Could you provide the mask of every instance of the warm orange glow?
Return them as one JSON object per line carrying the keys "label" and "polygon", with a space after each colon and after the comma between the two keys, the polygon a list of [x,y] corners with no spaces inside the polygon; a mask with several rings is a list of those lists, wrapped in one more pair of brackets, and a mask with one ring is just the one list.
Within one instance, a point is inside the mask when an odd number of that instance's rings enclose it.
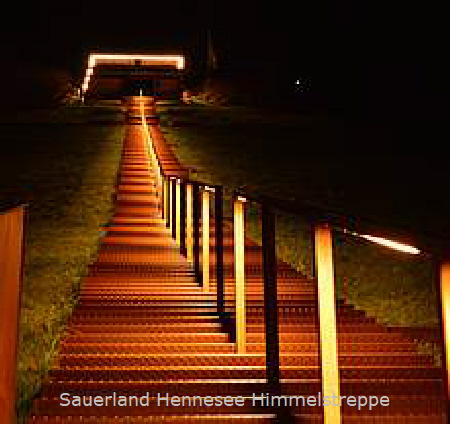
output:
{"label": "warm orange glow", "polygon": [[174,224],[173,220],[174,216],[173,199],[173,184],[175,184],[175,181],[171,176],[168,181],[168,189],[169,209],[169,218],[170,216],[169,225],[170,232],[172,232],[172,231]]}
{"label": "warm orange glow", "polygon": [[239,200],[239,198],[234,201],[234,251],[235,273],[235,293],[236,323],[236,345],[237,353],[242,354],[246,353],[246,307],[245,284],[245,207],[244,202]]}
{"label": "warm orange glow", "polygon": [[203,190],[202,193],[202,275],[203,291],[209,291],[210,287],[210,192],[207,190]]}
{"label": "warm orange glow", "polygon": [[[322,395],[331,397],[335,395],[339,397],[340,393],[337,341],[336,305],[334,281],[333,256],[332,249],[332,232],[331,227],[326,224],[317,224],[315,228],[315,248],[316,270],[318,291],[319,313],[320,343],[322,378]],[[340,406],[333,403],[331,405],[324,407],[324,424],[341,424],[341,413]]]}
{"label": "warm orange glow", "polygon": [[[445,355],[446,367],[447,373],[449,373],[450,367],[450,348],[449,344],[450,338],[450,260],[443,260],[440,266],[440,278],[441,300],[442,320],[442,324],[444,335],[444,339],[443,341],[445,349]],[[447,380],[447,392],[450,396],[450,377]]]}
{"label": "warm orange glow", "polygon": [[188,183],[186,185],[186,239],[187,259],[192,262],[193,260],[193,189],[192,184]]}
{"label": "warm orange glow", "polygon": [[132,54],[90,54],[89,59],[88,66],[93,68],[99,62],[103,60],[125,61],[130,60],[140,60],[143,62],[148,61],[152,62],[157,61],[173,61],[178,69],[183,69],[185,64],[184,56],[178,55],[154,55]]}
{"label": "warm orange glow", "polygon": [[23,226],[25,211],[23,207],[18,207],[8,212],[0,214],[0,358],[1,362],[0,379],[0,422],[5,424],[16,422],[14,418],[15,414],[16,373],[17,357],[18,324],[20,313],[19,306],[21,279],[21,275],[23,232]]}
{"label": "warm orange glow", "polygon": [[180,247],[181,245],[181,181],[180,179],[176,179],[175,184],[175,193],[176,203],[175,201],[176,207],[175,215],[176,223],[175,227],[176,229],[176,242]]}
{"label": "warm orange glow", "polygon": [[164,216],[166,223],[169,222],[170,206],[170,181],[169,179],[165,179],[164,181],[163,179],[163,185],[164,195],[163,193],[164,199]]}
{"label": "warm orange glow", "polygon": [[[140,91],[140,108],[141,120],[144,131],[146,137],[147,147],[150,157],[152,164],[152,168],[156,171],[157,177],[157,187],[160,193],[164,189],[162,188],[163,184],[162,169],[161,171],[158,160],[149,129],[145,118],[144,101],[142,93],[142,88]],[[178,182],[182,182],[179,179]]]}
{"label": "warm orange glow", "polygon": [[184,69],[185,65],[185,60],[183,55],[153,55],[131,54],[90,54],[88,61],[88,65],[83,84],[83,92],[86,92],[89,86],[90,78],[93,72],[93,68],[102,62],[111,62],[119,64],[127,64],[127,62],[132,61],[140,60],[143,65],[147,65],[154,64],[158,62],[173,62],[173,65],[178,69]]}

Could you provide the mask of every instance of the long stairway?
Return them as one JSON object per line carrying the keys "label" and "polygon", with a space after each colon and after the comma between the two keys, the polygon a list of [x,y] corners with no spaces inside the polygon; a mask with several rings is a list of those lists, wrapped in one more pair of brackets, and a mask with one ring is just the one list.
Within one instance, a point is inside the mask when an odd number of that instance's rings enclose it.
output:
{"label": "long stairway", "polygon": [[[264,313],[263,308],[260,248],[250,241],[246,241],[247,303],[247,354],[237,355],[229,333],[217,315],[214,277],[208,293],[196,285],[191,265],[180,252],[160,216],[155,170],[151,169],[141,125],[129,119],[118,179],[115,213],[105,231],[97,259],[82,284],[80,303],[70,320],[60,351],[58,362],[34,403],[29,423],[174,423],[275,423],[273,410],[252,402],[252,396],[267,392],[265,381]],[[339,356],[341,379],[341,395],[390,397],[390,406],[372,409],[343,406],[344,423],[411,424],[445,423],[441,370],[434,365],[432,356],[419,355],[414,344],[351,307],[340,304],[338,310]],[[279,294],[282,393],[289,396],[316,396],[321,390],[321,374],[318,350],[317,294],[315,284],[280,261],[278,290]],[[231,226],[225,226],[225,259],[226,297],[229,313],[233,316],[234,287]],[[321,423],[323,419],[322,407],[306,405],[292,408],[297,423]],[[244,397],[244,406],[206,406],[203,401],[206,396]],[[158,393],[160,397],[185,396],[184,406],[167,405],[163,399],[157,405]],[[85,401],[93,403],[93,396],[101,396],[103,405],[77,406],[75,396],[85,396]],[[75,405],[65,406],[60,396],[63,392]],[[136,406],[130,396],[145,397],[142,405]],[[129,406],[119,406],[118,396],[126,396]],[[137,101],[131,101],[130,110],[137,111]],[[165,147],[161,143],[158,148],[161,156]],[[146,105],[151,116],[155,109]],[[156,130],[157,122],[150,122]],[[214,254],[210,265],[214,268]]]}

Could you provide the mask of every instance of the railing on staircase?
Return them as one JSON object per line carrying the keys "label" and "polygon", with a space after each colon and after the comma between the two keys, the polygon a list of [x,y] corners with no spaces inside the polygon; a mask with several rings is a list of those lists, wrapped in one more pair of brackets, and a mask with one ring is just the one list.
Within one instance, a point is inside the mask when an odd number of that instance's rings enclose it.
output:
{"label": "railing on staircase", "polygon": [[[247,190],[236,191],[231,198],[232,221],[224,219],[224,192],[223,187],[190,180],[187,171],[178,165],[174,166],[173,158],[165,162],[161,156],[162,149],[155,144],[156,130],[147,126],[143,100],[141,106],[142,127],[148,142],[149,159],[156,174],[156,186],[160,199],[161,214],[181,252],[192,263],[199,286],[206,292],[212,291],[214,279],[216,286],[218,315],[228,322],[225,286],[224,250],[224,226],[233,228],[235,298],[233,307],[235,328],[233,329],[237,353],[245,353],[247,346],[244,243],[245,237],[245,216],[250,204],[257,204],[260,211],[262,230],[262,241],[267,381],[269,392],[274,393],[280,392],[280,364],[277,293],[277,267],[275,235],[275,211],[280,210],[308,218],[311,228],[314,262],[314,275],[317,282],[319,306],[320,356],[322,367],[322,395],[339,395],[340,388],[338,367],[335,280],[334,282],[333,231],[339,231],[353,237],[362,237],[366,234],[376,234],[381,226],[377,223],[359,221],[357,225],[350,225],[351,218],[341,213],[326,211],[317,207],[270,198]],[[9,204],[0,208],[0,422],[8,424],[14,421],[15,401],[15,386],[20,288],[23,265],[23,248],[25,204]],[[437,280],[440,297],[440,317],[443,345],[443,373],[447,398],[449,394],[448,371],[450,367],[450,260],[447,241],[425,236],[420,236],[420,250],[434,260],[437,266]],[[326,407],[324,411],[325,423],[338,423],[341,419],[340,407]],[[386,230],[381,234],[385,243],[390,238],[395,239],[399,232]],[[214,276],[211,271],[211,247],[213,240],[215,245],[215,261]],[[210,227],[214,228],[214,241],[211,237]]]}
{"label": "railing on staircase", "polygon": [[[333,231],[339,231],[355,237],[371,237],[363,235],[378,233],[378,223],[358,221],[358,233],[353,225],[348,224],[353,218],[314,206],[279,200],[244,190],[236,191],[232,197],[232,223],[224,221],[224,194],[223,187],[190,180],[185,170],[167,172],[166,168],[158,156],[144,114],[144,98],[141,98],[142,123],[148,142],[149,155],[158,174],[158,188],[161,194],[161,214],[182,252],[192,264],[198,282],[204,291],[209,291],[211,274],[210,265],[210,217],[214,217],[215,239],[215,276],[217,291],[217,311],[222,317],[226,316],[226,306],[224,275],[224,252],[223,227],[233,224],[235,302],[234,312],[236,352],[241,354],[246,352],[246,333],[245,258],[244,251],[245,229],[245,211],[248,203],[256,203],[260,211],[262,231],[263,272],[266,348],[266,363],[268,390],[276,395],[280,390],[280,364],[277,293],[277,266],[275,242],[275,210],[283,210],[308,218],[311,228],[313,252],[314,276],[317,282],[318,302],[320,353],[322,375],[322,396],[340,395],[337,343],[336,298],[334,275],[333,244]],[[421,250],[429,253],[439,267],[438,289],[440,296],[440,316],[443,339],[443,372],[447,398],[450,390],[448,375],[450,367],[450,263],[446,243],[426,236],[420,239],[423,243]],[[324,423],[341,423],[341,409],[334,404],[324,409]],[[398,235],[397,231],[382,233],[381,243],[396,247],[388,238],[388,234]],[[211,214],[211,198],[213,198],[214,212]]]}
{"label": "railing on staircase", "polygon": [[24,204],[17,203],[0,205],[0,365],[0,422],[6,424],[15,423],[16,379],[18,337],[21,285],[23,265],[24,227],[26,208]]}
{"label": "railing on staircase", "polygon": [[[377,234],[381,225],[367,221],[360,221],[357,226],[348,224],[352,219],[339,212],[330,212],[314,206],[278,200],[245,190],[235,192],[231,199],[232,222],[227,221],[224,217],[224,192],[223,187],[190,180],[187,171],[170,160],[165,163],[160,153],[163,149],[154,142],[157,136],[147,124],[144,112],[144,99],[141,98],[142,127],[148,142],[149,159],[156,174],[156,186],[160,199],[161,214],[181,252],[192,263],[197,281],[205,292],[212,290],[213,278],[216,285],[218,313],[224,320],[228,319],[225,286],[224,247],[224,228],[227,224],[233,228],[235,301],[234,312],[236,353],[245,353],[247,347],[244,244],[246,210],[251,203],[258,205],[261,217],[266,348],[266,363],[268,390],[272,393],[280,392],[280,364],[277,293],[277,267],[275,235],[275,210],[283,210],[301,216],[306,216],[310,222],[314,257],[314,275],[317,282],[319,305],[320,357],[322,365],[322,396],[339,395],[339,378],[337,348],[337,332],[333,248],[333,231],[339,231],[353,237],[369,237],[364,234]],[[21,286],[24,252],[24,225],[27,205],[17,203],[0,206],[0,423],[13,423],[15,419],[15,387]],[[426,253],[436,264],[436,277],[440,302],[439,309],[442,334],[443,371],[447,400],[450,392],[448,373],[450,366],[450,259],[447,240],[424,235],[419,237],[421,251]],[[334,405],[323,409],[326,424],[341,422],[341,408]],[[215,263],[214,276],[210,269],[211,246],[212,242],[210,228],[214,225]],[[398,231],[384,230],[382,236],[385,244],[393,246],[387,239],[397,237]]]}

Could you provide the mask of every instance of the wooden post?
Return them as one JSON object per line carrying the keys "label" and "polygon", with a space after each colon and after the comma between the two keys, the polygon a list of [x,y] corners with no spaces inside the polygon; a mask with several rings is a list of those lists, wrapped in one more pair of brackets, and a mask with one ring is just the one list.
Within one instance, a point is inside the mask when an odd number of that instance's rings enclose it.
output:
{"label": "wooden post", "polygon": [[217,310],[220,316],[223,316],[225,312],[225,295],[224,272],[224,257],[223,253],[224,249],[223,244],[223,189],[220,185],[215,188],[215,195],[214,199],[215,207],[215,231],[216,253],[216,279],[217,301]]}
{"label": "wooden post", "polygon": [[164,217],[164,201],[165,203],[164,194],[164,178],[162,175],[161,171],[157,162],[156,161],[156,165],[155,172],[157,175],[155,187],[156,191],[156,195],[158,199],[158,205],[159,213],[162,218]]}
{"label": "wooden post", "polygon": [[160,189],[161,191],[161,216],[164,221],[166,218],[166,187],[165,180],[163,177]]}
{"label": "wooden post", "polygon": [[269,392],[273,395],[280,395],[280,375],[279,366],[280,362],[279,351],[279,340],[277,282],[276,244],[275,241],[275,217],[273,211],[263,203],[261,206],[262,218],[262,242],[263,264],[264,292],[265,325],[266,337],[266,369],[268,386]]}
{"label": "wooden post", "polygon": [[181,253],[185,256],[187,255],[186,240],[186,185],[183,181],[180,184],[180,249]]}
{"label": "wooden post", "polygon": [[165,211],[166,227],[170,229],[171,227],[171,202],[170,183],[170,179],[168,176],[165,181],[164,189],[165,191]]}
{"label": "wooden post", "polygon": [[175,231],[175,239],[177,244],[181,247],[181,188],[180,186],[181,182],[178,178],[174,181],[175,187]]}
{"label": "wooden post", "polygon": [[200,262],[200,215],[199,194],[200,190],[198,184],[194,184],[193,187],[193,244],[194,266],[194,272],[196,280],[199,286],[203,285],[202,284],[202,276]]}
{"label": "wooden post", "polygon": [[173,176],[171,179],[171,185],[170,189],[171,193],[171,228],[172,238],[176,240],[176,230],[177,232],[176,221],[177,200],[176,185],[176,180]]}
{"label": "wooden post", "polygon": [[207,186],[202,191],[202,267],[203,289],[205,291],[209,291],[210,275],[210,193]]}
{"label": "wooden post", "polygon": [[23,254],[24,224],[25,211],[24,206],[19,206],[0,214],[0,364],[0,423],[11,424],[15,422],[16,384],[16,374],[20,302],[21,284],[23,264]]}
{"label": "wooden post", "polygon": [[186,186],[186,254],[188,261],[193,261],[194,255],[193,249],[194,245],[193,240],[193,187],[191,183],[187,183]]}
{"label": "wooden post", "polygon": [[235,293],[236,323],[236,346],[238,354],[244,354],[246,351],[246,310],[245,277],[245,235],[244,230],[245,226],[245,201],[247,200],[239,196],[234,199],[234,253],[235,275]]}
{"label": "wooden post", "polygon": [[332,396],[340,397],[337,339],[336,308],[335,289],[333,263],[332,240],[332,230],[329,224],[320,222],[315,224],[314,230],[315,236],[315,255],[316,273],[318,288],[319,316],[321,365],[322,373],[322,389],[321,396],[328,396],[331,401],[331,405],[324,407],[324,424],[341,424],[341,410],[339,402],[334,403]]}

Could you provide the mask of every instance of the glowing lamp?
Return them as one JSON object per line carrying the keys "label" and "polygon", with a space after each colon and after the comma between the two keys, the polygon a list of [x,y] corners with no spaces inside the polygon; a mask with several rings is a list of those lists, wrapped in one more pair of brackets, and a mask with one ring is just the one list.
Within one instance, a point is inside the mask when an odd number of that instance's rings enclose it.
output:
{"label": "glowing lamp", "polygon": [[405,253],[414,254],[420,254],[421,252],[420,250],[412,246],[394,241],[380,237],[373,236],[364,234],[360,234],[344,229],[343,232],[348,233],[354,236],[358,237],[363,238],[370,241]]}
{"label": "glowing lamp", "polygon": [[418,254],[422,252],[418,249],[412,246],[397,242],[389,240],[384,238],[371,236],[369,235],[360,235],[360,238],[361,237],[368,240],[391,248],[400,251],[411,254]]}
{"label": "glowing lamp", "polygon": [[128,61],[139,61],[145,64],[147,62],[151,63],[164,62],[172,62],[177,69],[184,69],[185,65],[185,60],[183,56],[179,55],[152,55],[130,54],[90,54],[88,61],[88,69],[87,67],[83,88],[83,92],[87,91],[90,77],[93,73],[94,67],[103,61],[112,61],[116,63],[129,64]]}

